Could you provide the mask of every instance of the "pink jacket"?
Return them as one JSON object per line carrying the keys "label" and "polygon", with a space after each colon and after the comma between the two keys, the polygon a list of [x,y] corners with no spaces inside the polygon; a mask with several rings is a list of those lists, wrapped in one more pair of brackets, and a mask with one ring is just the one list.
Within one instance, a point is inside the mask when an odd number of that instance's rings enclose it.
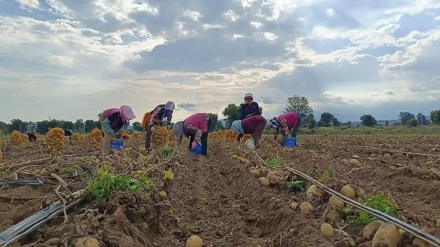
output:
{"label": "pink jacket", "polygon": [[287,113],[280,116],[279,115],[278,121],[281,122],[284,120],[286,120],[288,128],[291,129],[292,129],[297,125],[298,121],[298,114],[294,112],[290,112],[292,113]]}
{"label": "pink jacket", "polygon": [[197,113],[193,115],[184,120],[184,130],[185,128],[188,132],[192,132],[191,130],[199,129],[204,133],[208,131],[208,127],[207,122],[205,115],[206,114],[201,113]]}

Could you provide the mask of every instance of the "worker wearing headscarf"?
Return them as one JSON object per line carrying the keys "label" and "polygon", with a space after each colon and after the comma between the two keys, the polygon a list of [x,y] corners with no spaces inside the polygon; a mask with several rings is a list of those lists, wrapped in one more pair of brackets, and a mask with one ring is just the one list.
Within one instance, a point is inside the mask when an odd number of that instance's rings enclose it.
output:
{"label": "worker wearing headscarf", "polygon": [[69,138],[70,141],[72,139],[73,131],[67,128],[66,128],[64,132],[66,137],[70,137]]}
{"label": "worker wearing headscarf", "polygon": [[237,141],[240,141],[244,134],[251,134],[252,137],[254,141],[255,148],[257,149],[259,148],[260,140],[261,140],[264,129],[267,123],[267,121],[264,117],[260,116],[252,116],[243,120],[237,120],[232,123],[231,129],[234,131],[238,132]]}
{"label": "worker wearing headscarf", "polygon": [[35,142],[37,138],[36,137],[37,132],[38,134],[37,124],[36,122],[30,121],[29,120],[27,127],[26,133],[28,136],[29,143],[30,142]]}
{"label": "worker wearing headscarf", "polygon": [[301,122],[301,120],[300,115],[294,112],[289,112],[291,113],[286,113],[279,116],[280,117],[275,117],[270,120],[269,124],[271,128],[275,129],[274,140],[276,141],[280,132],[281,132],[283,141],[288,137],[289,132],[291,132],[291,136],[296,138]]}
{"label": "worker wearing headscarf", "polygon": [[[145,140],[145,147],[147,151],[148,153],[151,147],[151,138],[154,131],[154,126],[161,126],[166,124],[169,129],[171,124],[172,116],[175,106],[174,102],[170,101],[169,100],[166,104],[162,104],[155,107],[154,110],[144,115],[145,119],[145,125],[144,130],[146,131]],[[163,120],[166,119],[166,121]]]}
{"label": "worker wearing headscarf", "polygon": [[103,142],[103,149],[104,153],[110,153],[110,144],[113,137],[119,138],[123,131],[124,131],[128,128],[130,124],[130,120],[134,119],[136,117],[131,107],[127,105],[124,105],[119,108],[111,108],[106,110],[99,114],[99,118],[104,135]]}
{"label": "worker wearing headscarf", "polygon": [[240,104],[240,120],[242,120],[252,116],[257,116],[262,114],[262,108],[260,107],[259,106],[257,102],[253,101],[253,97],[252,93],[246,93],[244,97],[244,103]]}
{"label": "worker wearing headscarf", "polygon": [[192,115],[183,121],[179,121],[175,123],[172,129],[176,142],[177,147],[181,144],[183,135],[190,138],[189,150],[195,147],[198,143],[202,145],[202,150],[201,154],[205,156],[207,155],[208,139],[208,131],[210,123],[209,115],[206,113],[197,113]]}

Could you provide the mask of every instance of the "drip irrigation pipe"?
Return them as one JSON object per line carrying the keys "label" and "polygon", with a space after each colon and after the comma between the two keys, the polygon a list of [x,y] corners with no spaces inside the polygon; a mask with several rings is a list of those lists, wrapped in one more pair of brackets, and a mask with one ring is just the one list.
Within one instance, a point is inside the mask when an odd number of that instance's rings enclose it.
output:
{"label": "drip irrigation pipe", "polygon": [[[421,231],[417,228],[386,214],[372,208],[368,207],[345,196],[303,173],[290,167],[285,166],[280,168],[288,171],[307,180],[328,193],[334,196],[357,209],[365,211],[374,216],[382,220],[395,225],[418,238],[423,240],[437,247],[440,247],[440,240],[429,234],[425,233]],[[272,167],[268,164],[267,164],[257,153],[257,156],[266,167]]]}

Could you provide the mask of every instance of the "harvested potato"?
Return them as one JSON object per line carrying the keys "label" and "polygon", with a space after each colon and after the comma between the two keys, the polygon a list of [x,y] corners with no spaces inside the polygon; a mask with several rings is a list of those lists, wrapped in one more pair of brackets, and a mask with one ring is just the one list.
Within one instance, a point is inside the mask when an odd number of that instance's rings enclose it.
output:
{"label": "harvested potato", "polygon": [[274,171],[270,171],[267,176],[267,178],[270,182],[270,184],[277,185],[281,185],[286,183],[287,178],[288,174],[285,172],[281,170],[276,170]]}
{"label": "harvested potato", "polygon": [[[412,244],[417,247],[426,247],[431,246],[427,242],[423,240],[418,238],[414,238]],[[420,230],[425,233],[431,234],[435,232],[436,230],[433,228],[427,227],[425,226],[420,229]]]}
{"label": "harvested potato", "polygon": [[332,209],[327,212],[325,216],[325,221],[328,223],[333,224],[339,222],[341,219],[341,213],[336,210],[334,210]]}
{"label": "harvested potato", "polygon": [[251,174],[255,177],[261,177],[261,173],[260,169],[256,168],[251,168],[253,169],[250,169]]}
{"label": "harvested potato", "polygon": [[360,167],[361,165],[360,161],[356,159],[350,159],[349,162],[350,164]]}
{"label": "harvested potato", "polygon": [[315,185],[311,185],[307,190],[307,192],[306,190],[307,198],[309,198],[309,199],[316,196],[320,196],[322,191],[321,190],[320,188]]}
{"label": "harvested potato", "polygon": [[82,238],[75,239],[74,242],[74,247],[99,247],[99,242],[96,238],[92,237],[80,237]]}
{"label": "harvested potato", "polygon": [[196,235],[195,235],[191,236],[191,237],[187,239],[186,243],[186,247],[202,247],[203,243],[202,239],[198,236]]}
{"label": "harvested potato", "polygon": [[343,208],[345,205],[345,203],[336,197],[335,196],[331,196],[329,200],[329,202],[333,207],[338,208]]}
{"label": "harvested potato", "polygon": [[326,223],[323,223],[320,228],[320,231],[323,236],[328,237],[333,237],[334,233],[334,229],[333,228],[330,224]]}
{"label": "harvested potato", "polygon": [[290,204],[290,208],[293,210],[296,210],[298,207],[298,203],[294,202]]}
{"label": "harvested potato", "polygon": [[260,177],[259,180],[260,185],[264,186],[268,186],[270,185],[270,181],[265,177]]}
{"label": "harvested potato", "polygon": [[300,204],[300,209],[303,214],[310,214],[313,210],[313,206],[308,202],[304,202]]}
{"label": "harvested potato", "polygon": [[350,247],[355,247],[356,245],[356,243],[354,239],[349,236],[344,236],[343,240],[342,240],[345,245],[345,246]]}
{"label": "harvested potato", "polygon": [[159,196],[163,197],[167,197],[167,192],[163,191],[160,191],[159,194]]}
{"label": "harvested potato", "polygon": [[374,236],[377,231],[382,224],[384,224],[384,222],[380,220],[375,220],[371,222],[364,227],[362,233],[362,237],[368,240],[371,240]]}
{"label": "harvested potato", "polygon": [[347,197],[351,199],[353,199],[355,196],[355,192],[354,188],[350,185],[346,184],[348,185],[343,186],[341,190],[341,194],[342,194]]}
{"label": "harvested potato", "polygon": [[397,228],[394,224],[388,223],[383,223],[379,228],[373,238],[372,243],[372,247],[397,247],[400,240],[399,235],[398,229]]}

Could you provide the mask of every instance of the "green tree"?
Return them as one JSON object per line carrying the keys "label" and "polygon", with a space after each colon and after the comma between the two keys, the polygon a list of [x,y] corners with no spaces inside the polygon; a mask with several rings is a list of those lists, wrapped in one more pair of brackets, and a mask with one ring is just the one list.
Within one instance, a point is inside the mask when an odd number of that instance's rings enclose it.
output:
{"label": "green tree", "polygon": [[376,119],[371,115],[369,114],[367,115],[362,115],[364,116],[360,117],[361,123],[363,126],[374,127],[377,123]]}
{"label": "green tree", "polygon": [[414,119],[410,119],[407,123],[407,127],[417,127],[418,123],[417,119],[413,118]]}
{"label": "green tree", "polygon": [[389,126],[389,121],[385,121],[385,126]]}
{"label": "green tree", "polygon": [[439,125],[440,123],[440,108],[439,110],[435,110],[430,112],[430,118],[433,123]]}
{"label": "green tree", "polygon": [[298,113],[301,117],[306,117],[310,114],[313,113],[313,110],[308,99],[306,97],[302,96],[295,95],[287,99],[287,103],[285,108],[285,112],[294,112]]}
{"label": "green tree", "polygon": [[[318,126],[321,127],[330,127],[332,123],[334,118],[333,114],[326,112],[325,112],[321,114],[321,117],[318,123]],[[319,123],[320,122],[322,123]]]}
{"label": "green tree", "polygon": [[317,124],[316,120],[312,118],[313,119],[309,120],[308,127],[310,129],[314,129],[315,128]]}
{"label": "green tree", "polygon": [[83,133],[84,131],[84,123],[83,119],[77,119],[75,123],[74,124],[74,131]]}
{"label": "green tree", "polygon": [[135,131],[142,131],[142,127],[140,122],[133,122],[132,124],[134,132]]}
{"label": "green tree", "polygon": [[415,117],[415,115],[409,112],[400,112],[398,118],[399,116],[399,119],[402,125],[406,125],[407,123],[410,119],[414,119]]}
{"label": "green tree", "polygon": [[20,119],[13,119],[9,125],[9,133],[11,133],[15,130],[20,131],[26,131],[27,126],[27,122],[25,122]]}
{"label": "green tree", "polygon": [[416,119],[417,117],[418,124],[427,125],[431,124],[431,123],[427,118],[426,120],[426,116],[424,114],[420,113],[418,113]]}
{"label": "green tree", "polygon": [[216,127],[218,120],[218,114],[216,113],[208,113],[210,121],[210,125],[208,127],[208,131],[210,132],[216,129]]}
{"label": "green tree", "polygon": [[231,103],[224,109],[222,113],[225,117],[226,123],[227,128],[230,128],[232,124],[233,121],[241,119],[240,118],[240,107],[233,103]]}
{"label": "green tree", "polygon": [[0,121],[0,131],[2,134],[9,133],[9,124],[6,123],[2,121]]}

